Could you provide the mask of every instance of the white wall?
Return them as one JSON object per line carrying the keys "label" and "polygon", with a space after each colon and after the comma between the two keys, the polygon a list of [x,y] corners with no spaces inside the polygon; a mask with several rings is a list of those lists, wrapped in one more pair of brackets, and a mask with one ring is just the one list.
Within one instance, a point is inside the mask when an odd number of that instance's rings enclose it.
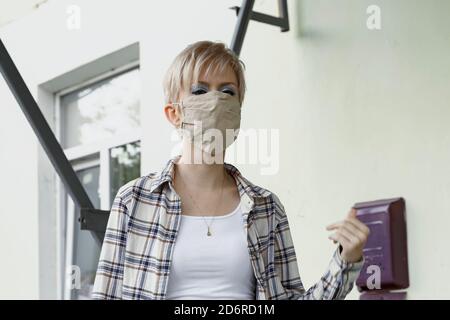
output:
{"label": "white wall", "polygon": [[[450,298],[450,282],[445,280],[450,266],[450,258],[447,252],[447,226],[450,221],[450,167],[449,91],[450,73],[450,22],[447,17],[450,7],[449,1],[349,1],[303,0],[290,2],[292,30],[283,36],[268,26],[254,23],[250,26],[242,56],[249,64],[248,72],[249,94],[246,104],[247,111],[244,121],[248,127],[256,126],[280,128],[281,143],[279,176],[257,179],[277,192],[288,210],[300,261],[301,274],[309,286],[319,277],[333,247],[329,242],[325,228],[328,223],[343,217],[354,202],[399,196],[406,198],[410,277],[409,298]],[[382,30],[370,32],[366,27],[366,8],[371,4],[379,4],[382,14]],[[357,297],[358,292],[354,290],[350,297]],[[257,171],[255,167],[251,174],[256,178]]]}
{"label": "white wall", "polygon": [[0,15],[0,28],[10,22],[17,20],[35,10],[47,0],[23,0],[19,1],[15,0],[2,0]]}
{"label": "white wall", "polygon": [[[408,291],[409,298],[450,298],[450,284],[444,281],[450,258],[445,253],[445,226],[448,221],[450,183],[445,179],[450,155],[447,151],[450,135],[445,122],[450,113],[447,109],[450,60],[445,54],[450,48],[450,22],[444,17],[450,6],[447,1],[349,1],[302,0],[289,2],[291,32],[281,33],[274,27],[254,22],[250,23],[241,56],[247,67],[248,94],[244,101],[243,128],[272,128],[280,130],[280,169],[277,175],[260,176],[259,166],[239,165],[240,169],[253,181],[277,193],[287,208],[298,256],[301,274],[305,285],[312,285],[322,274],[334,248],[327,238],[326,225],[344,217],[353,202],[398,196],[405,197],[407,205],[408,237],[411,287]],[[170,141],[171,129],[162,115],[163,98],[161,82],[164,72],[175,55],[189,43],[202,39],[230,42],[236,18],[228,8],[233,5],[240,5],[240,1],[160,1],[156,4],[145,1],[49,1],[34,13],[0,29],[0,34],[35,97],[39,85],[84,64],[139,40],[143,84],[142,119],[144,134],[142,145],[142,174],[156,170],[166,161],[172,148]],[[0,266],[0,298],[26,298],[53,297],[53,292],[39,292],[38,211],[38,145],[33,133],[4,83],[0,81],[1,112],[0,123],[0,177],[9,183],[0,185],[1,217]],[[368,4],[378,4],[382,10],[382,31],[369,31],[365,26]],[[82,29],[73,31],[66,29],[67,4],[77,3],[82,8]],[[274,13],[274,2],[257,1],[256,10]],[[358,298],[358,292],[354,289],[349,298]]]}
{"label": "white wall", "polygon": [[16,112],[19,108],[14,98],[2,78],[0,78],[1,115],[0,120],[0,175],[2,182],[0,186],[0,220],[0,299],[21,298],[25,299],[37,297],[38,287],[38,270],[37,266],[38,252],[38,233],[37,227],[38,223],[37,168],[36,158],[37,154],[35,138],[23,114]]}

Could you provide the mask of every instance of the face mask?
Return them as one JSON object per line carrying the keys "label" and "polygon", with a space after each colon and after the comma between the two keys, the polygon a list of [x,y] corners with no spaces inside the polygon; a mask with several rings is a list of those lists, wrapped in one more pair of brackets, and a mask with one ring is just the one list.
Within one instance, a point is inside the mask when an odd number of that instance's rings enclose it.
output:
{"label": "face mask", "polygon": [[212,155],[222,152],[236,140],[240,128],[241,110],[241,104],[237,96],[233,96],[229,94],[218,91],[210,91],[206,93],[198,95],[191,95],[187,97],[182,101],[173,105],[178,105],[181,117],[181,125],[179,129],[181,136],[200,148],[205,152]]}

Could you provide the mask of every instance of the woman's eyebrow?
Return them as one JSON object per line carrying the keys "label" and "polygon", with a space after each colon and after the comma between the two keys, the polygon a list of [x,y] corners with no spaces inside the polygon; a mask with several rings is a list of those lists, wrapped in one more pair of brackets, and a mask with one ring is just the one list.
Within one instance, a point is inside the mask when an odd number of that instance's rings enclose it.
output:
{"label": "woman's eyebrow", "polygon": [[210,85],[206,82],[202,81],[198,81],[194,84],[199,84],[207,86],[208,86]]}
{"label": "woman's eyebrow", "polygon": [[[224,82],[220,84],[219,87],[221,87],[227,85],[233,85],[237,87],[237,84],[234,82]],[[208,86],[210,85],[206,82],[202,81],[199,81],[196,83]]]}
{"label": "woman's eyebrow", "polygon": [[221,87],[227,85],[233,85],[237,87],[237,84],[234,82],[225,82],[220,84]]}

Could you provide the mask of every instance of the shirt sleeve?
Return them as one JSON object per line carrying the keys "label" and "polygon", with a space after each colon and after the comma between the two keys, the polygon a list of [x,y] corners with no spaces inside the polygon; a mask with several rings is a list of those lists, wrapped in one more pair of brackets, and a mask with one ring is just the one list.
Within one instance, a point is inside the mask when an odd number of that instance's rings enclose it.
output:
{"label": "shirt sleeve", "polygon": [[354,283],[358,277],[364,263],[364,256],[360,261],[352,263],[343,260],[340,254],[340,247],[336,248],[325,272],[318,282],[314,284],[311,288],[305,290],[300,277],[295,250],[292,239],[287,216],[282,205],[277,201],[278,212],[279,220],[275,229],[275,234],[276,238],[275,245],[275,268],[280,278],[284,291],[284,295],[290,300],[340,300],[345,299],[346,295],[352,290]]}
{"label": "shirt sleeve", "polygon": [[93,299],[110,299],[115,300],[122,299],[122,286],[124,267],[124,257],[126,246],[126,237],[129,218],[128,210],[124,198],[124,191],[126,185],[120,188],[112,204],[103,242],[95,278],[93,290],[91,297]]}

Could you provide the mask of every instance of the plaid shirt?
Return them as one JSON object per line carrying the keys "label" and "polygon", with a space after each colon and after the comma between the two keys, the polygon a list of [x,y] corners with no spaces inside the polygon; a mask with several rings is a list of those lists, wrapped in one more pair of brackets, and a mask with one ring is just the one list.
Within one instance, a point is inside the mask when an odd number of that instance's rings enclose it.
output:
{"label": "plaid shirt", "polygon": [[[174,190],[172,182],[175,157],[169,160],[165,168],[159,173],[151,173],[133,180],[122,186],[114,199],[101,252],[92,295],[92,299],[165,299],[174,244],[180,224],[181,204],[180,199]],[[301,280],[287,216],[283,206],[275,194],[247,181],[233,165],[225,163],[226,170],[235,178],[240,196],[243,224],[247,233],[249,255],[256,279],[255,300],[282,299],[343,299],[351,290],[364,262],[348,263],[341,258],[339,247],[335,251],[326,271],[319,281],[308,290],[305,290]]]}

